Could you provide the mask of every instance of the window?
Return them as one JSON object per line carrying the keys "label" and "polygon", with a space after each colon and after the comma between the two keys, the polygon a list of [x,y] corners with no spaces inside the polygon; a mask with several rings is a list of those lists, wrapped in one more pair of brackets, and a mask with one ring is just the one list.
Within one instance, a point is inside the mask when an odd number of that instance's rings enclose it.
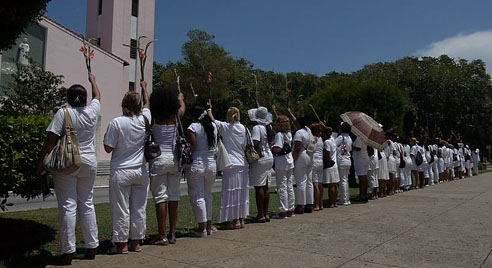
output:
{"label": "window", "polygon": [[130,39],[130,58],[135,59],[137,58],[137,41],[134,39]]}
{"label": "window", "polygon": [[97,45],[100,46],[101,44],[101,38],[97,38]]}
{"label": "window", "polygon": [[129,84],[129,91],[135,91],[135,82],[130,81]]}
{"label": "window", "polygon": [[99,0],[98,3],[98,15],[101,15],[102,13],[102,1],[104,0]]}
{"label": "window", "polygon": [[132,16],[138,17],[138,9],[139,1],[137,0],[132,0],[131,13]]}

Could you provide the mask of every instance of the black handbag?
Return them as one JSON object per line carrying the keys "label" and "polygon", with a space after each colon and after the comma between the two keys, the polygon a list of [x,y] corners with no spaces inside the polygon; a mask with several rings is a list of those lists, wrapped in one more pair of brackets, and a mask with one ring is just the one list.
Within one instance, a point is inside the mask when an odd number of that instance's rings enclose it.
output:
{"label": "black handbag", "polygon": [[331,158],[330,152],[323,148],[323,169],[329,168],[334,166],[335,162]]}
{"label": "black handbag", "polygon": [[290,143],[286,142],[284,142],[281,150],[279,153],[272,152],[273,155],[276,156],[281,156],[286,155],[290,153],[291,153],[292,149],[292,145]]}
{"label": "black handbag", "polygon": [[176,116],[176,124],[178,124],[179,125],[177,129],[178,135],[176,135],[176,148],[175,148],[178,158],[180,167],[184,167],[191,164],[193,160],[192,161],[192,156],[191,149],[190,145],[186,139],[182,125],[179,116]]}
{"label": "black handbag", "polygon": [[147,162],[161,155],[160,145],[156,143],[153,135],[151,126],[148,120],[145,116],[143,116],[145,121],[145,134],[144,151],[144,155]]}

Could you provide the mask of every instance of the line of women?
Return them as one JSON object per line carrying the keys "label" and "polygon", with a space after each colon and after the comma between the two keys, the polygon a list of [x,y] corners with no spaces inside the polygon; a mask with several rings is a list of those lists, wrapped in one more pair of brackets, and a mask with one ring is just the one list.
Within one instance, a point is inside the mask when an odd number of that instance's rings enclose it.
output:
{"label": "line of women", "polygon": [[[250,132],[241,122],[241,111],[235,107],[229,107],[224,121],[215,119],[210,102],[206,107],[197,104],[190,110],[194,121],[184,130],[181,120],[186,111],[184,96],[163,88],[154,89],[149,97],[144,80],[141,95],[135,92],[127,92],[122,101],[122,115],[110,121],[103,142],[106,153],[111,153],[109,188],[113,232],[111,254],[126,254],[130,251],[141,252],[141,242],[146,236],[146,210],[149,188],[152,195],[158,224],[158,235],[150,244],[162,246],[177,243],[176,230],[178,222],[178,204],[180,197],[180,181],[182,174],[186,174],[190,202],[198,227],[188,236],[203,238],[214,234],[217,230],[212,223],[212,189],[217,176],[217,147],[223,145],[230,162],[222,171],[222,184],[218,223],[227,222],[225,229],[244,229],[246,219],[249,215],[249,186],[254,187],[257,214],[251,221],[261,223],[270,222],[269,201],[269,189],[274,169],[278,198],[278,212],[271,218],[286,219],[295,215],[351,204],[348,179],[353,161],[355,174],[358,178],[360,190],[358,200],[363,202],[413,188],[418,188],[469,175],[479,153],[460,144],[456,147],[441,140],[421,145],[416,139],[399,139],[395,134],[388,134],[389,141],[383,151],[368,147],[361,138],[352,139],[350,125],[344,122],[339,126],[338,135],[334,135],[332,129],[321,122],[310,123],[306,117],[296,118],[288,108],[288,115],[278,115],[273,105],[273,115],[263,106],[248,112],[251,121],[255,124]],[[62,252],[61,264],[70,264],[76,249],[75,232],[76,212],[79,212],[87,259],[94,259],[99,245],[98,232],[92,196],[97,164],[94,143],[97,120],[100,115],[100,93],[93,75],[89,73],[89,80],[92,86],[92,100],[87,106],[87,90],[80,85],[74,85],[68,89],[68,111],[73,123],[83,165],[71,175],[54,175],[54,184],[58,203]],[[48,128],[41,159],[53,148],[64,129],[64,111],[59,109]],[[190,165],[182,166],[177,151],[176,139],[185,134],[189,143],[193,160]],[[149,161],[147,168],[144,150],[145,137],[150,131],[161,152],[160,156]],[[260,158],[249,163],[245,152],[250,143]],[[328,188],[328,205],[323,204],[324,188]],[[38,176],[45,170],[41,160],[37,170]]]}

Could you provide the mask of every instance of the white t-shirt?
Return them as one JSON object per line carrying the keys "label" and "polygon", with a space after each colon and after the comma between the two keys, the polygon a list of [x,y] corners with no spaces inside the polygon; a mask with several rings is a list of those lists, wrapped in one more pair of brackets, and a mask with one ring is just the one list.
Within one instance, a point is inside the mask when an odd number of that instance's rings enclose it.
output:
{"label": "white t-shirt", "polygon": [[367,146],[365,142],[360,138],[356,138],[355,142],[353,143],[352,148],[356,147],[361,149],[358,151],[353,150],[353,156],[354,160],[361,161],[366,161],[368,164],[369,158],[367,150]]}
{"label": "white t-shirt", "polygon": [[145,108],[142,111],[142,115],[130,117],[124,115],[114,118],[109,124],[104,139],[104,144],[109,147],[113,148],[111,159],[111,169],[132,168],[136,168],[142,166],[145,162],[143,150],[145,137],[145,126],[144,115],[150,123],[151,119],[151,113],[149,109]]}
{"label": "white t-shirt", "polygon": [[251,137],[253,141],[256,141],[261,142],[262,149],[264,153],[264,157],[260,158],[259,161],[264,161],[273,159],[273,155],[272,155],[268,141],[266,127],[262,125],[255,125],[252,129],[251,133]]}
{"label": "white t-shirt", "polygon": [[246,128],[242,124],[238,122],[232,123],[228,123],[215,120],[215,123],[222,137],[224,146],[228,152],[231,162],[232,166],[230,167],[246,166],[248,165],[247,161],[245,157],[246,139]]}
{"label": "white t-shirt", "polygon": [[375,170],[379,168],[378,150],[374,148],[373,149],[373,155],[368,157],[370,158],[369,166],[369,170]]}
{"label": "white t-shirt", "polygon": [[323,142],[321,137],[315,137],[316,142],[315,147],[315,149],[313,155],[313,168],[318,170],[323,168],[323,146],[324,148]]}
{"label": "white t-shirt", "polygon": [[330,139],[325,140],[324,145],[324,149],[328,151],[330,155],[330,159],[336,163],[331,167],[327,169],[335,169],[338,167],[337,162],[337,147],[332,137],[328,138]]}
{"label": "white t-shirt", "polygon": [[[347,133],[342,133],[341,135],[337,137],[335,141],[337,148],[337,165],[340,166],[351,166],[350,153],[352,150],[352,140],[349,134]],[[345,145],[345,149],[343,149],[343,145]]]}
{"label": "white t-shirt", "polygon": [[[300,129],[295,133],[294,138],[294,142],[301,142],[301,147],[296,164],[297,165],[301,164],[304,165],[308,166],[312,166],[313,159],[313,155],[311,154],[310,156],[307,152],[307,149],[310,143],[311,139],[310,131],[307,127],[303,127],[305,128]],[[297,161],[301,160],[301,162]]]}
{"label": "white t-shirt", "polygon": [[201,123],[196,122],[191,124],[188,128],[191,132],[195,133],[196,138],[196,142],[194,151],[192,152],[192,156],[193,160],[205,160],[203,159],[213,160],[216,151],[217,137],[217,127],[213,122],[212,124],[214,127],[214,135],[215,145],[209,148],[208,139],[203,127]]}
{"label": "white t-shirt", "polygon": [[[93,166],[97,166],[97,162],[94,142],[97,122],[100,114],[100,101],[94,98],[89,105],[82,107],[70,107],[67,109],[70,115],[73,124],[75,137],[77,138],[78,145],[82,163]],[[61,135],[64,125],[64,118],[65,118],[63,109],[59,109],[46,130],[47,132],[51,132],[59,136]]]}
{"label": "white t-shirt", "polygon": [[[292,155],[292,152],[288,153],[288,154],[280,156],[275,156],[275,169],[280,170],[286,170],[293,169],[294,167],[294,163]],[[283,148],[284,143],[292,144],[292,136],[290,132],[283,133],[281,132],[277,132],[274,140],[272,148],[274,147]]]}

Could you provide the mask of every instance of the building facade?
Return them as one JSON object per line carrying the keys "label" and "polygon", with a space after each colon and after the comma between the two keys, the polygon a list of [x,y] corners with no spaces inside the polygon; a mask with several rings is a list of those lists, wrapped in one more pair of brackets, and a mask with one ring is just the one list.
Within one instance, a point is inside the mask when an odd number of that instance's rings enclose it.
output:
{"label": "building facade", "polygon": [[[154,39],[154,14],[155,0],[87,0],[86,38],[97,38],[94,47],[95,55],[91,63],[91,68],[100,89],[102,97],[101,104],[101,116],[99,120],[95,139],[98,161],[110,160],[110,155],[104,152],[102,143],[105,131],[111,119],[121,115],[121,101],[125,93],[131,90],[139,90],[140,68],[137,49],[129,45],[135,44],[138,36],[145,35],[147,42]],[[64,76],[64,82],[63,86],[68,87],[74,84],[80,84],[86,87],[90,96],[90,89],[84,57],[79,50],[82,45],[82,38],[76,33],[50,18],[43,16],[39,23],[28,28],[25,34],[21,35],[17,41],[18,45],[7,51],[3,51],[0,60],[0,84],[8,83],[11,79],[11,74],[16,71],[16,66],[19,56],[21,43],[26,39],[29,46],[28,55],[35,61],[43,65],[45,70]],[[151,45],[146,55],[147,61],[144,74],[151,89],[152,83],[153,50]]]}

